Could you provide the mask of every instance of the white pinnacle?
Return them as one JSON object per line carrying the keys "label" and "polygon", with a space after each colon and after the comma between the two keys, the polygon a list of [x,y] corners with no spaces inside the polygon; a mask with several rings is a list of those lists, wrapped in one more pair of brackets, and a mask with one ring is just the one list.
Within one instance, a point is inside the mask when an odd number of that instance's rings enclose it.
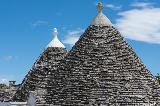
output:
{"label": "white pinnacle", "polygon": [[102,11],[103,9],[104,8],[102,3],[100,1],[97,5],[98,13],[97,15],[92,22],[91,25],[97,25],[108,26],[112,26],[112,24],[110,20],[104,15]]}
{"label": "white pinnacle", "polygon": [[48,47],[60,47],[65,48],[65,47],[59,40],[57,36],[58,35],[57,28],[54,28],[54,30],[52,34],[53,34],[53,38],[51,42],[46,46]]}

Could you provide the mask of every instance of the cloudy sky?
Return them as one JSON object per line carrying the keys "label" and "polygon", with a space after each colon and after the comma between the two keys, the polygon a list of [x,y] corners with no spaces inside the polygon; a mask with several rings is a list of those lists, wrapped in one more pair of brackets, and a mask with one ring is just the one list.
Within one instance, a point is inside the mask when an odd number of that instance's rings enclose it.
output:
{"label": "cloudy sky", "polygon": [[[5,83],[9,80],[15,80],[20,83],[29,70],[32,66],[32,65],[43,51],[52,38],[51,32],[54,27],[58,28],[59,34],[59,38],[65,45],[69,51],[79,37],[90,24],[93,19],[97,13],[96,7],[95,6],[98,0],[0,0],[0,83],[5,81]],[[129,43],[134,49],[137,54],[141,59],[149,70],[155,75],[160,72],[160,0],[101,0],[105,6],[104,13],[111,21],[115,27],[119,30]]]}

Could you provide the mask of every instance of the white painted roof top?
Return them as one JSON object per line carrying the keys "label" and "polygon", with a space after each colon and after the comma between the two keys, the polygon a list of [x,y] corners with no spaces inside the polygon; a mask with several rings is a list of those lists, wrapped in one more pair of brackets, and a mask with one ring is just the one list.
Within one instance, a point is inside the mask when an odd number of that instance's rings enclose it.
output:
{"label": "white painted roof top", "polygon": [[60,47],[65,48],[65,47],[59,40],[57,36],[58,35],[57,28],[54,28],[54,32],[51,34],[53,34],[53,38],[51,42],[46,46],[48,47]]}
{"label": "white painted roof top", "polygon": [[98,13],[97,15],[92,22],[91,25],[97,25],[108,26],[112,26],[112,24],[110,20],[104,15],[102,11],[104,7],[102,3],[100,1],[97,5]]}

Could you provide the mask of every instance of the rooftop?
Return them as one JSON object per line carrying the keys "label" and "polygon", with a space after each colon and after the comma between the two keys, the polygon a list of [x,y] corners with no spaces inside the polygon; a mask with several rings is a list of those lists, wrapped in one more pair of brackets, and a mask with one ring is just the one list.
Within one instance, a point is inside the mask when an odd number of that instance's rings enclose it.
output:
{"label": "rooftop", "polygon": [[59,40],[57,36],[58,34],[57,28],[54,28],[54,30],[52,34],[53,34],[53,38],[51,42],[47,45],[47,49],[49,47],[60,47],[65,48],[65,47]]}

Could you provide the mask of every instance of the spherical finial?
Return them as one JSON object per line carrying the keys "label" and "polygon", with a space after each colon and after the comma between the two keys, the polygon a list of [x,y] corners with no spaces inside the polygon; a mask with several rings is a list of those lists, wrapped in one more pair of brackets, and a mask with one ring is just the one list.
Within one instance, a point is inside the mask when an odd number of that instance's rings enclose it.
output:
{"label": "spherical finial", "polygon": [[54,37],[57,36],[58,32],[57,33],[57,28],[54,28],[53,31],[53,35]]}
{"label": "spherical finial", "polygon": [[97,5],[97,8],[99,12],[103,12],[102,11],[104,7],[102,3],[103,2],[99,2]]}
{"label": "spherical finial", "polygon": [[57,28],[54,28],[54,32],[57,32]]}

